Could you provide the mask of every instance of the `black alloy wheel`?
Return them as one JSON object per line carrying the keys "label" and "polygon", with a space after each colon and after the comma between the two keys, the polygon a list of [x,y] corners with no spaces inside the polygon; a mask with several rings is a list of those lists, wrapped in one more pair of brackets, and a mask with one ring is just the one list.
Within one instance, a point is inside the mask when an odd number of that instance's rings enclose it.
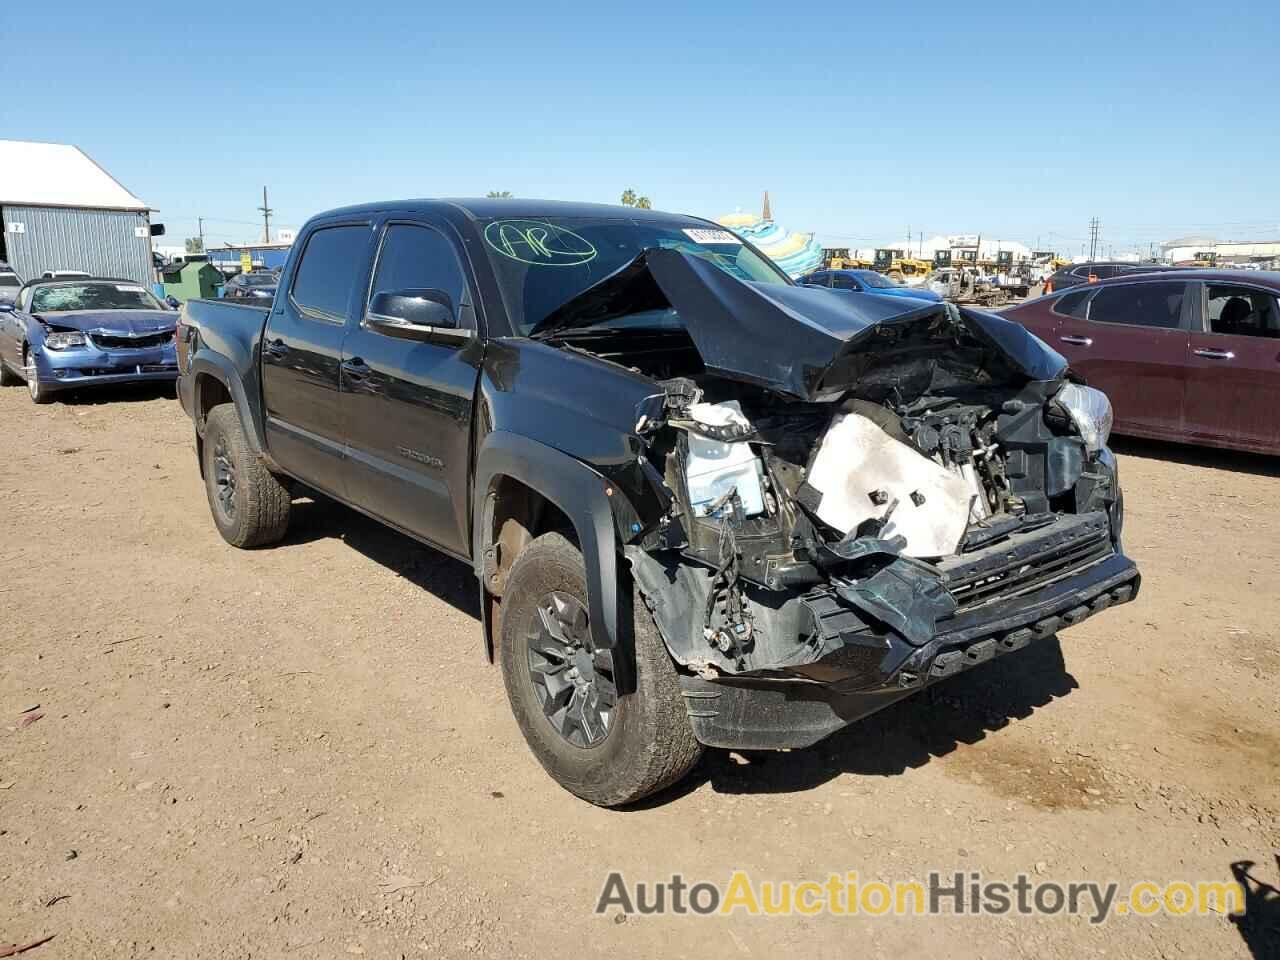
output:
{"label": "black alloy wheel", "polygon": [[610,656],[595,650],[591,640],[587,612],[578,599],[566,593],[554,590],[538,603],[538,620],[532,624],[527,641],[528,665],[535,692],[548,722],[563,739],[577,747],[594,747],[609,735],[611,718],[617,701]]}

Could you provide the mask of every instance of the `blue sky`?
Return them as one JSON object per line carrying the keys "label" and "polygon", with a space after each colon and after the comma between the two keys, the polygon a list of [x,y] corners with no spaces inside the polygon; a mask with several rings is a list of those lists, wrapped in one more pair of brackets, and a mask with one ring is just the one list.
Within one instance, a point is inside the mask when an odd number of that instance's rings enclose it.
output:
{"label": "blue sky", "polygon": [[0,137],[76,143],[152,206],[178,243],[203,215],[211,241],[252,236],[264,183],[280,224],[298,225],[314,212],[345,203],[408,196],[466,196],[504,188],[520,196],[615,201],[626,186],[650,196],[658,208],[712,216],[757,206],[768,188],[776,218],[791,229],[816,231],[827,244],[869,245],[917,233],[981,233],[1078,253],[1091,215],[1101,217],[1103,245],[1124,249],[1191,232],[1230,238],[1280,237],[1280,16],[1273,0],[1207,7],[1203,4],[802,4],[739,2],[540,3],[308,2],[173,4],[64,0],[50,8],[13,1],[0,13],[5,91],[0,97]]}

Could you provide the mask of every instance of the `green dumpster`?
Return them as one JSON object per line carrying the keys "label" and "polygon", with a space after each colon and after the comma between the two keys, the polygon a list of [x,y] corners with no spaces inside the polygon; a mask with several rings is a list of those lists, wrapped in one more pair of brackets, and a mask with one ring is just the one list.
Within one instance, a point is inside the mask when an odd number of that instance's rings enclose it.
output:
{"label": "green dumpster", "polygon": [[210,299],[217,297],[217,289],[224,281],[222,273],[206,260],[189,260],[183,263],[175,263],[164,268],[162,272],[165,295],[173,297],[181,302],[191,299],[203,298]]}

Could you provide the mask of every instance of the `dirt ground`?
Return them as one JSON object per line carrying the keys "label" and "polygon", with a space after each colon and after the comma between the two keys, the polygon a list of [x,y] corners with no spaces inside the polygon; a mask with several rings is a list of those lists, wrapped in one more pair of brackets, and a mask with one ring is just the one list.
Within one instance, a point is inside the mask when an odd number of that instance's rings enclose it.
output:
{"label": "dirt ground", "polygon": [[[953,679],[805,751],[749,758],[711,751],[688,782],[634,811],[596,810],[560,790],[533,761],[508,710],[499,674],[482,656],[470,570],[333,504],[298,501],[286,544],[248,553],[223,545],[211,522],[193,454],[192,429],[175,401],[154,390],[121,390],[35,408],[20,386],[0,392],[0,920],[0,947],[54,937],[22,958],[175,957],[704,956],[1182,957],[1275,957],[1277,895],[1258,884],[1280,885],[1280,641],[1280,468],[1275,460],[1132,442],[1119,443],[1128,506],[1127,545],[1146,576],[1141,598],[1028,650]],[[634,880],[725,881],[736,867],[761,880],[810,879],[855,870],[864,881],[924,879],[931,870],[1071,880],[1230,880],[1235,862],[1255,861],[1249,916],[1117,917],[1098,927],[1081,918],[932,917],[697,918],[592,914],[609,869]]]}

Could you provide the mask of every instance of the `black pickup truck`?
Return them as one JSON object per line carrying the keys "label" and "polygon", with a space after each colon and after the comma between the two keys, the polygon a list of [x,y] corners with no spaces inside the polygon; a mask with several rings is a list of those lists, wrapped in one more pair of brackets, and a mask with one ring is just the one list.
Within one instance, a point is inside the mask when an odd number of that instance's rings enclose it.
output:
{"label": "black pickup truck", "polygon": [[214,520],[225,540],[239,547],[265,546],[286,536],[292,496],[317,490],[472,565],[478,578],[484,650],[500,660],[512,710],[538,761],[568,790],[598,805],[624,805],[676,781],[693,767],[704,746],[742,749],[801,748],[936,681],[1033,643],[1137,593],[1140,574],[1121,549],[1122,502],[1105,396],[1073,379],[1060,356],[1012,321],[951,305],[798,286],[748,243],[710,221],[631,208],[512,200],[396,201],[318,215],[299,233],[270,308],[191,300],[178,326],[179,395],[195,426],[197,452]]}

